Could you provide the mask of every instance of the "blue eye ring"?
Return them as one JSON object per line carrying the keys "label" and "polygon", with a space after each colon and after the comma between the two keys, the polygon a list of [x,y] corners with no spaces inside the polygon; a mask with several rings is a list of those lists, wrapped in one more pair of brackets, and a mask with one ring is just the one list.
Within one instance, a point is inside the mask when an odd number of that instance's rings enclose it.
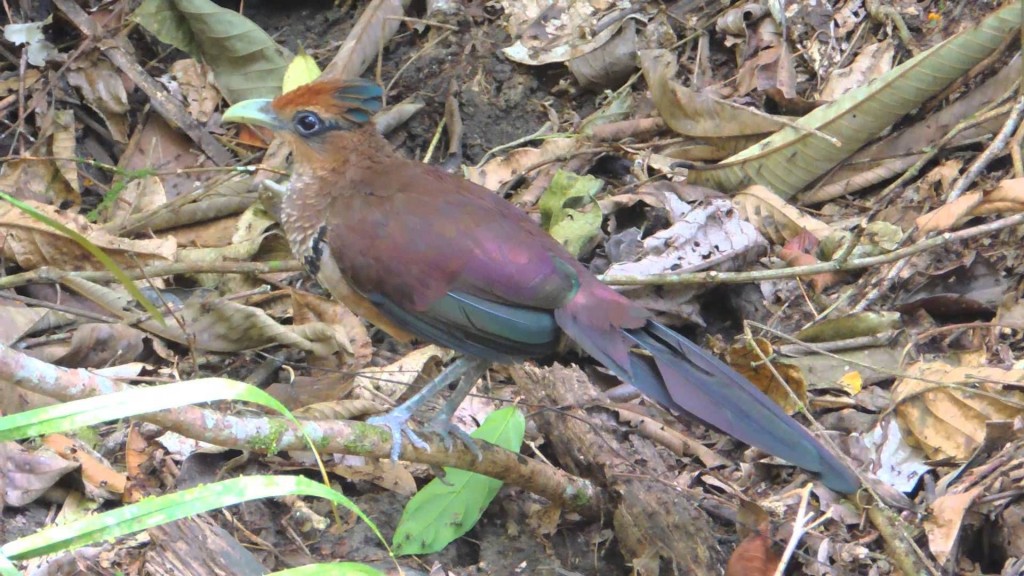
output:
{"label": "blue eye ring", "polygon": [[315,136],[325,131],[327,127],[327,123],[316,113],[309,111],[299,111],[293,118],[293,125],[298,135],[306,137]]}

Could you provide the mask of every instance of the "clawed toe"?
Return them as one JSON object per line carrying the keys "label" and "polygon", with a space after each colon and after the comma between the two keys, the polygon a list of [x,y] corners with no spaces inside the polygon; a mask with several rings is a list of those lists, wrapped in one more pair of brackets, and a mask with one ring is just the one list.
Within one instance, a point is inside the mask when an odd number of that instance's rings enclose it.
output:
{"label": "clawed toe", "polygon": [[415,447],[430,452],[430,445],[417,435],[408,425],[409,418],[399,415],[389,413],[367,419],[367,423],[386,427],[390,430],[392,439],[392,445],[390,455],[391,460],[397,461],[401,452],[402,442],[402,435],[405,435]]}

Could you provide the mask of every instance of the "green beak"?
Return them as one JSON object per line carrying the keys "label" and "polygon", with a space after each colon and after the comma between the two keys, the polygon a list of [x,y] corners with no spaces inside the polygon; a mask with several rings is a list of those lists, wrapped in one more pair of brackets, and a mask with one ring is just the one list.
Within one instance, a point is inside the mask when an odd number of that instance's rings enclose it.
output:
{"label": "green beak", "polygon": [[225,111],[222,117],[222,122],[233,122],[266,127],[275,130],[283,130],[288,126],[271,108],[271,99],[251,99],[234,104]]}

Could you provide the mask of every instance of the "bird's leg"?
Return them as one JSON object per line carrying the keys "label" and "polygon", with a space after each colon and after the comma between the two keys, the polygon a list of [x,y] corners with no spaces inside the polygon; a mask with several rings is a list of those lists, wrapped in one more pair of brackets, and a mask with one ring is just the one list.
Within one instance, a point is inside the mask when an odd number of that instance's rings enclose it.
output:
{"label": "bird's leg", "polygon": [[[418,436],[408,425],[414,413],[428,400],[442,389],[461,377],[463,380],[458,387],[455,395],[445,405],[438,417],[448,409],[448,404],[458,398],[452,413],[487,366],[487,362],[479,359],[463,357],[458,359],[407,401],[383,415],[370,418],[366,421],[371,424],[385,426],[391,430],[392,438],[391,460],[398,460],[401,449],[403,432],[415,447],[429,451],[429,445]],[[475,375],[469,385],[465,385],[465,376]],[[462,396],[457,396],[461,390]]]}
{"label": "bird's leg", "polygon": [[442,407],[430,421],[427,426],[433,431],[441,435],[446,447],[450,451],[452,447],[452,435],[456,436],[475,455],[478,460],[482,458],[482,454],[476,443],[471,436],[452,422],[452,417],[465,398],[479,379],[485,374],[490,362],[479,359],[473,359],[467,365],[459,384]]}

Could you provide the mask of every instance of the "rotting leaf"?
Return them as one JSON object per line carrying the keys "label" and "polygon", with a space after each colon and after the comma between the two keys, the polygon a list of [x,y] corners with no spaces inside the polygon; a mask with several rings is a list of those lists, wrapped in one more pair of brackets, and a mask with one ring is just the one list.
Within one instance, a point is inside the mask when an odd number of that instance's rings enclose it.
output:
{"label": "rotting leaf", "polygon": [[1002,383],[1024,383],[1024,370],[1006,370],[994,367],[955,367],[943,362],[916,363],[906,369],[906,375],[893,386],[893,400],[897,417],[908,442],[923,449],[930,459],[953,458],[959,460],[967,460],[984,438],[986,422],[990,420],[1012,420],[1024,412],[1024,392],[1004,387]]}

